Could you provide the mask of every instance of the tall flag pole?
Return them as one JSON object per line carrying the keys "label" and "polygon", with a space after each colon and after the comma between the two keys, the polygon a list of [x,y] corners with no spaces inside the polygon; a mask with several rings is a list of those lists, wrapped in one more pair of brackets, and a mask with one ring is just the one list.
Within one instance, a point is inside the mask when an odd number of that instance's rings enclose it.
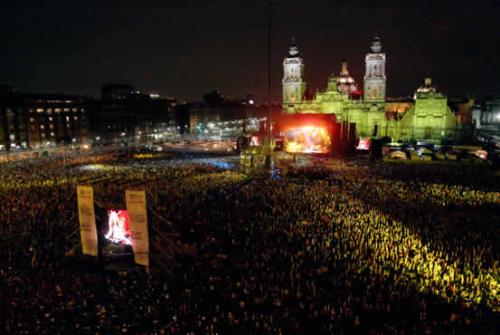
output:
{"label": "tall flag pole", "polygon": [[271,120],[272,108],[271,104],[272,102],[272,77],[271,72],[272,66],[271,62],[272,46],[272,0],[268,0],[268,109],[266,127],[267,129],[268,147],[266,151],[266,168],[271,168],[272,164],[272,141]]}

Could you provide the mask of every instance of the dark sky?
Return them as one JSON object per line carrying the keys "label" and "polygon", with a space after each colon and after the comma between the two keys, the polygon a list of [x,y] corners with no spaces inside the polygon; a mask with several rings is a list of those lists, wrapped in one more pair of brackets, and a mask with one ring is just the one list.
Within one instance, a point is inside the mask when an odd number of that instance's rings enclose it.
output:
{"label": "dark sky", "polygon": [[[181,99],[198,99],[209,89],[216,88],[230,96],[242,96],[252,92],[261,100],[266,98],[267,72],[267,0],[206,0],[82,1],[11,1],[1,0],[0,5],[0,83],[13,85],[20,91],[57,92],[98,95],[102,84],[110,82],[126,82],[144,91],[157,91],[163,95],[171,94]],[[346,59],[356,80],[361,83],[364,69],[364,57],[375,31],[382,37],[383,49],[387,53],[388,95],[411,95],[425,75],[430,74],[440,89],[449,95],[473,94],[479,96],[500,93],[500,1],[418,1],[274,0],[273,83],[274,99],[279,100],[281,95],[282,61],[291,37],[295,36],[306,64],[305,78],[313,92],[324,87],[328,75],[339,70],[341,60]]]}

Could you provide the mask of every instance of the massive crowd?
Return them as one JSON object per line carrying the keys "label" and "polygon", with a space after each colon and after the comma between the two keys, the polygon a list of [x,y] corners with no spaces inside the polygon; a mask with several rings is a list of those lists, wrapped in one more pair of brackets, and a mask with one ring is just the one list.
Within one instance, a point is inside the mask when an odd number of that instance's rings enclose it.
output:
{"label": "massive crowd", "polygon": [[[229,334],[233,333],[270,334],[494,334],[500,332],[500,219],[499,177],[491,171],[471,166],[372,163],[323,159],[308,166],[283,171],[277,179],[265,175],[246,175],[234,170],[223,170],[203,162],[192,163],[175,157],[160,159],[138,159],[119,157],[116,153],[105,152],[3,164],[0,168],[0,232],[2,237],[0,255],[0,326],[4,333],[98,333]],[[78,227],[75,188],[79,184],[94,185],[96,207],[123,207],[125,188],[143,188],[147,190],[153,245],[164,229],[184,231],[186,227],[204,227],[188,249],[195,252],[176,252],[170,264],[158,264],[155,259],[162,242],[152,246],[151,274],[139,269],[111,270],[108,261],[77,256]],[[178,243],[179,250],[184,250],[182,238]]]}

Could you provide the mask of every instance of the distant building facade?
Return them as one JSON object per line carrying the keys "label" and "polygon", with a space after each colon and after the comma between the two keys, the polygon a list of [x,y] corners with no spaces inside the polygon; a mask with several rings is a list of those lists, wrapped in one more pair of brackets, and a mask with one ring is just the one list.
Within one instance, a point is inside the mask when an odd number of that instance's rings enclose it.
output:
{"label": "distant building facade", "polygon": [[7,150],[45,147],[71,143],[81,143],[89,140],[89,122],[87,110],[87,100],[82,97],[58,94],[42,94],[16,93],[12,91],[3,91],[0,95],[0,149]]}
{"label": "distant building facade", "polygon": [[197,137],[219,139],[237,138],[243,131],[257,131],[260,125],[259,120],[266,114],[267,108],[257,106],[252,96],[248,96],[246,99],[234,100],[223,100],[216,104],[212,104],[207,101],[187,105],[188,120],[188,124],[184,125],[187,129],[187,133]]}
{"label": "distant building facade", "polygon": [[124,100],[137,93],[134,87],[128,84],[108,84],[101,87],[101,98],[104,100]]}
{"label": "distant building facade", "polygon": [[89,113],[91,122],[90,125],[93,143],[138,143],[147,141],[153,139],[154,135],[172,129],[177,129],[174,113],[177,101],[173,98],[162,98],[155,94],[142,94],[135,90],[133,86],[126,84],[112,84],[103,86],[101,92],[102,94],[101,99],[92,101]]}
{"label": "distant building facade", "polygon": [[500,140],[500,97],[494,97],[488,99],[480,104],[476,105],[473,109],[471,114],[472,114],[473,125],[476,137],[479,141],[493,143],[499,146]]}
{"label": "distant building facade", "polygon": [[486,101],[481,105],[475,107],[472,113],[473,122],[476,129],[489,129],[492,131],[496,131],[500,132],[500,97],[496,97],[490,99]]}

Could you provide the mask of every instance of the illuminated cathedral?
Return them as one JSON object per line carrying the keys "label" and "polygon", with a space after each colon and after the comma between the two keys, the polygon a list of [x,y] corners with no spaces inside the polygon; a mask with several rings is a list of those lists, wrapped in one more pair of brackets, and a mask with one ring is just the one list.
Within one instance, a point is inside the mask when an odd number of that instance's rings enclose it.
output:
{"label": "illuminated cathedral", "polygon": [[387,77],[386,72],[386,55],[382,48],[381,38],[375,37],[371,43],[370,49],[365,58],[365,72],[361,93],[356,82],[349,74],[347,62],[342,63],[339,75],[332,74],[328,79],[325,91],[317,92],[311,101],[305,98],[306,83],[304,81],[304,61],[300,54],[298,46],[293,41],[283,62],[283,114],[334,114],[337,121],[355,125],[357,137],[373,137],[378,138],[389,137],[394,141],[404,141],[423,140],[435,142],[446,140],[455,141],[459,140],[456,118],[448,106],[447,98],[434,87],[430,78],[426,78],[424,84],[415,93],[413,102],[401,112],[393,115],[389,112],[392,103],[387,101],[386,96]]}

